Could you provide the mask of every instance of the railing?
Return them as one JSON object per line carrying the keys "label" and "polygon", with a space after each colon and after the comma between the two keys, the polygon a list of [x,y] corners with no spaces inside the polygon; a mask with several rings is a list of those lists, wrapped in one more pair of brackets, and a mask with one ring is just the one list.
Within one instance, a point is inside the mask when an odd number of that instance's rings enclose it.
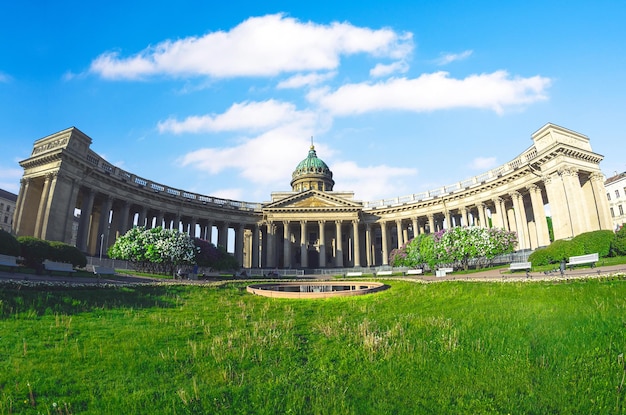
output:
{"label": "railing", "polygon": [[[489,171],[453,184],[423,192],[394,198],[363,202],[363,209],[368,210],[408,204],[427,200],[467,189],[473,186],[488,182],[511,172],[527,164],[537,156],[537,150],[532,147],[515,159]],[[203,204],[212,204],[220,207],[259,212],[263,209],[263,204],[224,199],[197,194],[161,185],[139,177],[111,165],[91,150],[87,155],[87,161],[99,167],[103,172],[126,182],[134,183],[140,187],[146,188],[158,193],[162,192],[175,197],[181,197],[187,200],[196,201]]]}
{"label": "railing", "polygon": [[456,192],[462,191],[473,186],[488,182],[511,172],[527,164],[537,156],[537,150],[532,147],[515,159],[489,171],[453,184],[444,186],[439,188],[424,192],[390,199],[385,199],[367,202],[363,202],[364,210],[389,207],[399,204],[403,204],[417,202],[439,197]]}

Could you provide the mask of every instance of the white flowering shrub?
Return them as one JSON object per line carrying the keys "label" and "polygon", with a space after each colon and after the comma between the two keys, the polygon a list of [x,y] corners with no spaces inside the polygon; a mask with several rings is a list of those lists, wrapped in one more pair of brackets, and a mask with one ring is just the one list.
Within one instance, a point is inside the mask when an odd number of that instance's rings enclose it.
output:
{"label": "white flowering shrub", "polygon": [[115,244],[108,249],[108,254],[110,258],[126,260],[132,263],[135,269],[148,272],[172,274],[179,265],[195,262],[196,248],[190,236],[175,229],[164,229],[160,227],[149,229],[142,227],[134,227],[116,240]]}

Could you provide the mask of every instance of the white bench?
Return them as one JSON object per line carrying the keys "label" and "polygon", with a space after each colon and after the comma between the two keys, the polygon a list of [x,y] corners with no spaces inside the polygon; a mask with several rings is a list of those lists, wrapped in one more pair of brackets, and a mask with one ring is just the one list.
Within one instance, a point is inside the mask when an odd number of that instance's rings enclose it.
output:
{"label": "white bench", "polygon": [[360,277],[364,274],[362,272],[358,272],[354,271],[355,272],[346,272],[345,276],[348,277]]}
{"label": "white bench", "polygon": [[376,272],[376,276],[390,276],[392,275],[392,271],[390,270],[382,270],[384,271],[380,271]]}
{"label": "white bench", "polygon": [[419,275],[423,274],[423,269],[419,268],[421,269],[411,269],[406,271],[406,275]]}
{"label": "white bench", "polygon": [[43,264],[45,269],[50,275],[54,272],[67,272],[69,276],[70,274],[75,272],[72,264],[68,263],[64,263],[47,260],[45,260]]}
{"label": "white bench", "polygon": [[437,277],[443,277],[447,275],[447,273],[451,273],[455,270],[451,267],[445,267],[441,268],[438,268],[435,273]]}
{"label": "white bench", "polygon": [[19,268],[18,267],[17,260],[17,257],[8,255],[0,254],[0,266],[2,266],[11,268],[12,273],[15,269]]}
{"label": "white bench", "polygon": [[594,268],[596,263],[599,259],[598,253],[594,253],[592,254],[583,255],[577,256],[573,256],[569,258],[569,262],[566,265],[572,270],[574,265],[591,264],[591,267]]}
{"label": "white bench", "polygon": [[531,262],[513,262],[515,263],[511,263],[509,267],[509,271],[523,270],[528,271],[532,268],[532,266]]}
{"label": "white bench", "polygon": [[116,273],[114,268],[96,265],[92,265],[87,267],[88,271],[92,272],[98,276],[103,275],[115,275]]}

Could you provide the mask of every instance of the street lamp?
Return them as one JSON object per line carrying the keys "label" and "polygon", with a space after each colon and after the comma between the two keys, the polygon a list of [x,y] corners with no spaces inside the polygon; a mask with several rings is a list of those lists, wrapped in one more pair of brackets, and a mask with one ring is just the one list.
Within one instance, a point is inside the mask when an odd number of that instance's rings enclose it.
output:
{"label": "street lamp", "polygon": [[100,254],[99,259],[100,257],[100,262],[102,261],[102,257],[103,245],[104,234],[102,233],[100,237],[101,241],[100,248]]}

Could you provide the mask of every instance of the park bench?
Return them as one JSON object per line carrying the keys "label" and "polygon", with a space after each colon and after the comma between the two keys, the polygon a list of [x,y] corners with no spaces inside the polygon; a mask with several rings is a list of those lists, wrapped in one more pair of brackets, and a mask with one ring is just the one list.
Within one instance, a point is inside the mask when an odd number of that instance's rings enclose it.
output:
{"label": "park bench", "polygon": [[390,270],[382,270],[384,271],[380,271],[376,272],[376,276],[390,276],[392,275],[392,271]]}
{"label": "park bench", "polygon": [[92,272],[98,276],[105,275],[115,275],[116,273],[114,268],[110,267],[95,265],[91,265],[87,267],[88,271]]}
{"label": "park bench", "polygon": [[15,271],[15,268],[19,270],[19,266],[17,263],[17,257],[10,255],[4,255],[0,254],[0,266],[5,267],[11,268],[11,272]]}
{"label": "park bench", "polygon": [[364,274],[361,272],[353,271],[351,272],[346,272],[345,276],[348,277],[360,277]]}
{"label": "park bench", "polygon": [[420,269],[410,269],[406,271],[406,275],[419,275],[423,274],[423,269],[419,268]]}
{"label": "park bench", "polygon": [[531,262],[513,262],[515,263],[511,263],[509,267],[509,271],[514,271],[521,270],[530,271],[530,270],[532,266]]}
{"label": "park bench", "polygon": [[72,264],[68,263],[64,263],[47,260],[45,260],[43,264],[45,269],[49,275],[52,275],[52,272],[65,272],[69,275],[75,272]]}
{"label": "park bench", "polygon": [[13,256],[0,254],[0,266],[7,267],[11,269],[11,272],[15,271],[15,269],[18,269],[17,258],[18,257]]}
{"label": "park bench", "polygon": [[444,267],[436,270],[436,273],[435,273],[437,277],[443,277],[447,275],[447,273],[451,273],[455,270],[451,267]]}
{"label": "park bench", "polygon": [[598,253],[594,253],[592,254],[583,255],[577,256],[573,256],[569,258],[569,262],[566,265],[572,270],[575,265],[591,264],[591,267],[594,268],[596,263],[599,259]]}

